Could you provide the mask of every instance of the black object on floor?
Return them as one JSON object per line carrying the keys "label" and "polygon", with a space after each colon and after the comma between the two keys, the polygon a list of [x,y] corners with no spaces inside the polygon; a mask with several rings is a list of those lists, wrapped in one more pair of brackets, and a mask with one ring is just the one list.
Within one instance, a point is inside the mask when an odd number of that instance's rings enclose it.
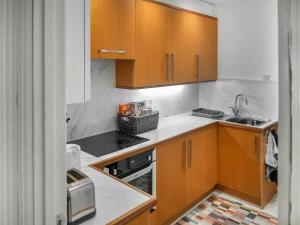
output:
{"label": "black object on floor", "polygon": [[119,131],[112,131],[110,132],[109,132],[81,139],[69,142],[68,144],[78,144],[81,148],[81,150],[90,154],[94,156],[98,157],[115,152],[119,150],[133,146],[144,142],[148,141],[148,139],[137,136],[134,136],[128,135]]}

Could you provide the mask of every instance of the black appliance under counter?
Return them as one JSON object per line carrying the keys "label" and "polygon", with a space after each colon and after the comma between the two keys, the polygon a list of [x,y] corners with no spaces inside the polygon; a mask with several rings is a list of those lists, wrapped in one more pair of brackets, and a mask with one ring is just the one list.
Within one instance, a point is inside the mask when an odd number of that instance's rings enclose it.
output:
{"label": "black appliance under counter", "polygon": [[112,153],[147,141],[150,139],[143,138],[138,136],[134,136],[128,135],[119,131],[112,131],[110,132],[109,132],[81,139],[69,142],[68,144],[76,144],[80,146],[82,151],[83,151],[92,155],[96,157],[98,157]]}

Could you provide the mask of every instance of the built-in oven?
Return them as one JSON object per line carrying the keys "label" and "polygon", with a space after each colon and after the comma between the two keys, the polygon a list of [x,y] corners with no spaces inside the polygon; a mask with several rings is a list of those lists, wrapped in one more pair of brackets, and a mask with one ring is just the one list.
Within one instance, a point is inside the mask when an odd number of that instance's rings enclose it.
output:
{"label": "built-in oven", "polygon": [[104,172],[108,173],[128,183],[149,194],[156,197],[156,151],[157,150],[153,149],[124,159],[106,166],[103,168]]}

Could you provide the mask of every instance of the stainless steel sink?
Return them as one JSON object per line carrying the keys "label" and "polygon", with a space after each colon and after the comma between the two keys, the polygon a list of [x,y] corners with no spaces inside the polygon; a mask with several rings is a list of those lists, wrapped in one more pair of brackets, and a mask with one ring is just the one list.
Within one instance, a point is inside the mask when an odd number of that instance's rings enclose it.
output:
{"label": "stainless steel sink", "polygon": [[267,121],[254,118],[246,117],[232,117],[227,119],[224,121],[235,123],[248,125],[255,126],[260,126],[267,122]]}

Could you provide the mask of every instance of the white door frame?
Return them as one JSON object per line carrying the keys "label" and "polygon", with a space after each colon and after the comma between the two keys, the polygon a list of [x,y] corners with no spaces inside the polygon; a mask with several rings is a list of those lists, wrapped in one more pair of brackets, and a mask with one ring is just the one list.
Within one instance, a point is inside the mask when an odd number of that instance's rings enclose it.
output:
{"label": "white door frame", "polygon": [[[34,40],[33,65],[34,76],[33,85],[33,113],[35,117],[34,130],[34,136],[35,144],[34,149],[42,151],[34,155],[35,174],[35,178],[38,182],[36,189],[39,193],[34,211],[35,219],[35,225],[43,224],[48,225],[57,224],[56,220],[56,216],[61,214],[63,218],[66,218],[66,186],[65,163],[65,115],[66,111],[65,107],[65,91],[64,40],[64,1],[60,0],[31,0],[34,2],[33,21],[34,24],[33,29]],[[62,224],[66,223],[65,219]]]}
{"label": "white door frame", "polygon": [[[1,29],[0,36],[0,92],[1,99],[0,110],[0,175],[1,179],[0,192],[0,224],[15,225],[57,225],[56,216],[60,214],[65,218],[66,214],[65,140],[65,86],[64,51],[64,0],[1,0],[0,5],[0,25]],[[65,224],[65,220],[60,224]]]}
{"label": "white door frame", "polygon": [[296,225],[300,224],[300,139],[300,135],[299,131],[300,127],[300,98],[299,93],[300,81],[299,77],[300,55],[300,50],[299,46],[300,42],[300,2],[297,0],[279,0],[279,73],[279,146],[280,149],[279,154],[279,224],[286,225]]}
{"label": "white door frame", "polygon": [[292,225],[296,225],[300,224],[300,101],[300,60],[300,4],[299,0],[291,0],[291,12],[290,45],[291,84],[291,102],[292,108],[291,119],[292,125],[291,129],[292,131],[291,150],[292,148],[290,160],[291,164],[291,183],[291,191],[290,195],[291,199],[290,217],[290,221]]}
{"label": "white door frame", "polygon": [[291,119],[290,88],[290,72],[289,49],[289,36],[290,22],[289,18],[290,12],[290,0],[287,1],[283,0],[278,0],[279,36],[279,105],[279,126],[278,130],[279,136],[279,171],[278,178],[279,182],[278,189],[279,203],[278,208],[279,220],[279,224],[286,225],[290,224],[289,218],[290,212],[290,156],[291,129],[290,131],[291,124],[290,117]]}

